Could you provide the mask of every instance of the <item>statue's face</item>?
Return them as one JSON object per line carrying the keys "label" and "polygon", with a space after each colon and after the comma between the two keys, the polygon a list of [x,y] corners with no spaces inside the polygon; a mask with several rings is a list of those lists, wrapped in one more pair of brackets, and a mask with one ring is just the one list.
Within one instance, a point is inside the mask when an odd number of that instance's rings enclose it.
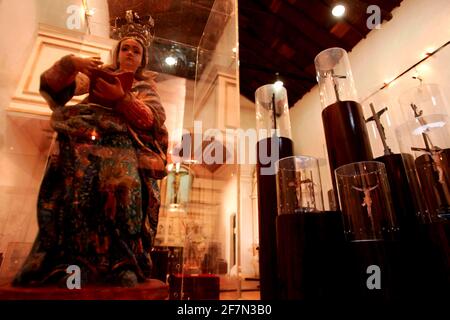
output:
{"label": "statue's face", "polygon": [[135,72],[141,64],[143,55],[143,49],[140,43],[133,39],[127,39],[122,41],[120,47],[118,56],[120,69],[126,71],[130,71]]}

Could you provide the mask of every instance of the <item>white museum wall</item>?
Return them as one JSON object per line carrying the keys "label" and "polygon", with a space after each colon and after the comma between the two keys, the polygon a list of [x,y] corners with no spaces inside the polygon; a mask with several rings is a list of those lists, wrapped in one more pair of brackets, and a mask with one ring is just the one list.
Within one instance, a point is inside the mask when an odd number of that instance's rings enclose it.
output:
{"label": "white museum wall", "polygon": [[[374,29],[349,53],[349,57],[360,102],[396,76],[423,58],[427,50],[435,49],[450,40],[450,2],[446,0],[427,1],[423,0],[403,0],[401,5],[392,11],[393,17],[390,21],[383,23],[380,29]],[[321,116],[322,108],[320,104],[318,85],[316,86],[290,109],[291,122],[297,124],[292,129],[294,144],[294,153],[314,156],[321,159],[321,175],[326,207],[328,201],[326,191],[332,188],[330,171],[327,164],[326,146]],[[427,82],[436,82],[442,85],[450,85],[450,72],[448,55],[449,47],[443,50],[416,68],[419,75]],[[378,94],[363,103],[366,118],[370,116],[367,104],[372,101],[376,103],[384,99],[388,99],[391,106],[389,110],[396,122],[404,121],[397,100],[399,94],[408,88],[419,85],[417,80],[412,79],[413,71],[392,84],[389,88],[389,92]],[[394,139],[393,128],[385,128],[388,132],[388,140],[394,147],[394,151],[398,151],[397,143]],[[373,142],[374,156],[379,156],[381,146]],[[371,140],[374,135],[370,134]]]}

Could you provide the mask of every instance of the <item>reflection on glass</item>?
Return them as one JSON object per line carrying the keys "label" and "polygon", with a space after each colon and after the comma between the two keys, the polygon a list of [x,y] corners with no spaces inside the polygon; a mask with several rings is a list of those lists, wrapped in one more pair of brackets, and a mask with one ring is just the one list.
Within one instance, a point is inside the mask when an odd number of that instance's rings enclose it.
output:
{"label": "reflection on glass", "polygon": [[[257,126],[260,136],[258,137],[261,141],[261,135],[265,134],[264,138],[272,136],[272,131],[275,131],[274,136],[287,138],[291,139],[291,127],[289,113],[289,107],[288,103],[287,92],[285,88],[276,84],[268,84],[258,88],[255,93],[256,113]],[[265,133],[260,131],[265,130]]]}

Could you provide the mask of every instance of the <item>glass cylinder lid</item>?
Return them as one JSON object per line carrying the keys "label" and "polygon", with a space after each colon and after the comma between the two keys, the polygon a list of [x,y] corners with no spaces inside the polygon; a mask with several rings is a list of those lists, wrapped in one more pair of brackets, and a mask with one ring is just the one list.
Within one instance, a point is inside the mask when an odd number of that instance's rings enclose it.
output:
{"label": "glass cylinder lid", "polygon": [[284,137],[291,138],[291,126],[290,122],[288,101],[286,89],[282,85],[274,84],[268,84],[258,88],[255,93],[256,113],[257,126],[259,139],[265,138],[274,134],[279,137]]}
{"label": "glass cylinder lid", "polygon": [[330,48],[321,52],[316,56],[314,61],[316,70],[317,81],[319,85],[321,103],[323,108],[339,101],[357,101],[357,95],[352,74],[347,52],[341,48]]}

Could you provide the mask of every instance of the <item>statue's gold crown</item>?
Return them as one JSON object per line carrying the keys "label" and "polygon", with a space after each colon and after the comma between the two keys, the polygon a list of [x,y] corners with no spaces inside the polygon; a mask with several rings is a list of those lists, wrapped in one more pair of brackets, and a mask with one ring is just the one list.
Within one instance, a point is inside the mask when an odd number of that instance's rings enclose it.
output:
{"label": "statue's gold crown", "polygon": [[139,17],[137,13],[131,10],[127,10],[124,18],[122,17],[115,17],[114,24],[111,29],[111,38],[119,40],[126,37],[134,38],[142,42],[145,47],[148,47],[151,43],[154,37],[154,19],[150,15],[142,17]]}

